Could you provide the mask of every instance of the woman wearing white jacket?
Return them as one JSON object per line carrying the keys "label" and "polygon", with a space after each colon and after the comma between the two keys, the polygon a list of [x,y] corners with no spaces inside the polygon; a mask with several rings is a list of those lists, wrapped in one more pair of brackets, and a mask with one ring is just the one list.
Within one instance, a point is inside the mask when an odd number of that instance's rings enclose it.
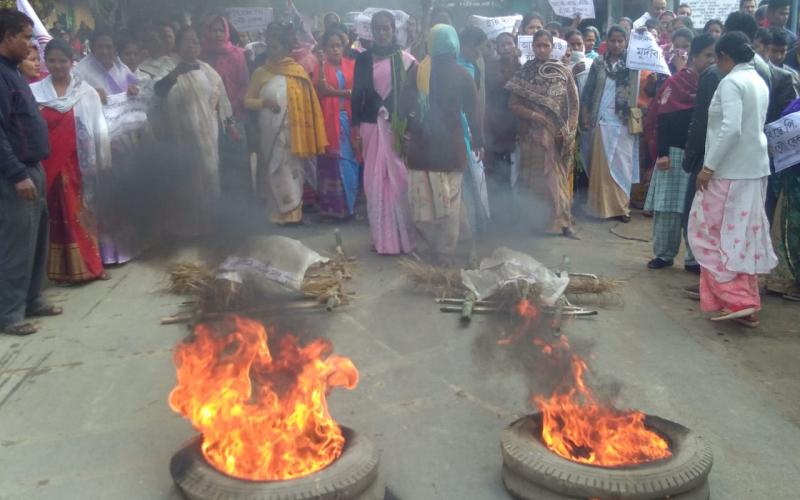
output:
{"label": "woman wearing white jacket", "polygon": [[722,37],[716,45],[717,65],[723,76],[710,104],[705,154],[705,164],[697,179],[697,191],[689,217],[688,236],[691,247],[701,268],[700,294],[702,311],[715,313],[712,321],[733,320],[750,327],[758,326],[758,312],[761,308],[757,275],[767,273],[778,263],[770,239],[769,223],[765,211],[767,178],[770,173],[766,137],[763,131],[768,105],[768,88],[756,71],[753,62],[754,53],[745,34],[738,32],[731,32]]}

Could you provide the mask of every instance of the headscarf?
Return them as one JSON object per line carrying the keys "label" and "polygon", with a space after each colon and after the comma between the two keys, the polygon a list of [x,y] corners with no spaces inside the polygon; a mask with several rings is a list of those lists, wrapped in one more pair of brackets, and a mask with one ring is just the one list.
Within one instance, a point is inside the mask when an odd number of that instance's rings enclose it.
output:
{"label": "headscarf", "polygon": [[288,124],[290,131],[292,153],[301,158],[310,158],[323,154],[328,143],[326,135],[325,125],[320,103],[311,81],[308,75],[301,65],[291,58],[287,57],[276,64],[268,60],[263,67],[270,73],[287,77],[287,91]]}
{"label": "headscarf", "polygon": [[430,91],[430,82],[434,64],[433,58],[441,56],[450,55],[457,56],[460,51],[460,44],[457,32],[452,26],[443,24],[437,24],[430,31],[428,44],[430,53],[419,65],[417,76],[417,86],[420,96],[420,100],[424,99],[423,111],[427,109],[427,101]]}
{"label": "headscarf", "polygon": [[[249,79],[247,63],[244,49],[236,46],[231,42],[230,33],[230,26],[227,20],[222,16],[217,15],[208,18],[204,24],[203,33],[201,59],[210,64],[223,80],[235,116],[240,117],[245,114],[244,99],[247,90]],[[216,42],[211,32],[211,24],[220,19],[224,25],[225,37],[222,42]]]}

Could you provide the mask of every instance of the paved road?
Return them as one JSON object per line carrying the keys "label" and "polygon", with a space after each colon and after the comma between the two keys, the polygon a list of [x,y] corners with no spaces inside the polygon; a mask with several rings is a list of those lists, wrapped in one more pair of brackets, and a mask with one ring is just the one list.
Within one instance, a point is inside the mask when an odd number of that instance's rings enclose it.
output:
{"label": "paved road", "polygon": [[[113,270],[113,280],[74,288],[50,288],[47,294],[67,311],[63,317],[44,320],[42,332],[25,340],[0,336],[0,499],[178,499],[168,472],[169,457],[193,432],[188,423],[170,411],[165,401],[174,381],[171,348],[187,333],[184,326],[159,326],[159,318],[173,313],[184,298],[162,293],[165,264],[201,252],[185,251],[174,255],[153,257]],[[566,330],[576,348],[590,354],[596,382],[605,389],[619,393],[619,403],[683,423],[704,435],[713,445],[712,498],[719,500],[791,500],[800,492],[800,362],[799,308],[768,297],[761,329],[748,332],[734,326],[710,324],[680,292],[693,278],[679,269],[648,271],[649,244],[621,239],[609,233],[610,223],[583,223],[583,242],[546,238],[537,240],[515,229],[500,235],[506,245],[532,254],[547,264],[557,265],[565,252],[571,256],[574,270],[600,273],[627,279],[623,306],[604,306],[599,318],[571,323]],[[477,318],[467,330],[459,327],[455,316],[440,314],[428,294],[409,286],[393,259],[370,253],[366,226],[357,223],[343,228],[346,245],[360,262],[353,286],[359,295],[354,306],[333,314],[305,314],[274,320],[307,338],[322,335],[332,339],[337,352],[352,357],[359,368],[362,381],[353,392],[338,390],[330,396],[331,412],[343,423],[374,435],[383,451],[382,467],[391,490],[402,500],[484,500],[508,498],[500,480],[499,434],[508,423],[529,410],[530,391],[546,383],[546,373],[525,355],[525,343],[509,348],[495,345],[503,326],[487,318]],[[333,225],[318,225],[282,231],[322,251],[331,251]],[[648,221],[640,218],[617,229],[630,236],[647,238]],[[494,245],[486,241],[483,253]]]}

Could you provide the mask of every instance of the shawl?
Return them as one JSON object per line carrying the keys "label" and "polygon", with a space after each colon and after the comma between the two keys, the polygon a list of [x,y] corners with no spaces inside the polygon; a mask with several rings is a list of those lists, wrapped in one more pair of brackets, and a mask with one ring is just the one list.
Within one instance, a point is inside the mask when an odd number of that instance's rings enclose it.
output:
{"label": "shawl", "polygon": [[[320,97],[321,106],[324,117],[326,134],[328,141],[327,151],[331,153],[338,153],[340,142],[340,113],[342,102],[349,120],[352,115],[351,99],[341,98],[333,96],[327,96],[325,97]],[[328,86],[337,89],[339,88],[339,81],[337,77],[337,67],[331,64],[323,62],[320,70],[316,72],[314,81],[318,83],[323,76]],[[344,89],[353,89],[354,61],[342,57],[340,70],[344,76],[345,84]]]}
{"label": "shawl", "polygon": [[285,76],[287,80],[287,87],[288,125],[290,130],[292,153],[301,158],[310,158],[323,154],[328,143],[326,137],[325,124],[320,103],[311,81],[305,70],[293,58],[285,58],[278,63],[266,62],[264,68],[268,73]]}
{"label": "shawl", "polygon": [[658,146],[658,115],[695,108],[695,99],[699,82],[699,75],[688,65],[680,71],[666,80],[649,106],[644,125],[646,139],[652,159],[657,158]]}
{"label": "shawl", "polygon": [[66,113],[74,109],[78,147],[78,158],[81,172],[95,173],[99,170],[110,167],[111,161],[110,141],[107,123],[104,116],[102,103],[98,94],[89,84],[83,81],[79,75],[74,74],[64,96],[58,96],[52,82],[52,77],[48,76],[43,80],[30,86],[37,103],[41,106],[50,108],[60,113]]}
{"label": "shawl", "polygon": [[[213,16],[205,20],[202,45],[203,49],[201,58],[212,66],[222,79],[226,89],[235,116],[240,117],[245,115],[244,100],[249,81],[249,74],[244,49],[238,47],[231,43],[230,34],[230,27],[227,19],[221,16]],[[225,32],[225,40],[221,43],[215,42],[209,28],[216,20],[222,20]]]}
{"label": "shawl", "polygon": [[527,62],[507,84],[506,89],[523,100],[526,107],[532,109],[540,118],[541,125],[545,127],[554,137],[560,136],[564,138],[565,148],[571,149],[574,145],[578,122],[579,98],[576,85],[571,71],[567,66],[555,61],[541,61],[533,60]]}
{"label": "shawl", "polygon": [[616,82],[615,112],[625,123],[630,113],[630,94],[633,88],[630,84],[631,80],[637,78],[638,70],[628,70],[625,64],[627,55],[623,52],[616,63],[611,64],[605,55],[592,64],[589,75],[583,89],[582,112],[588,114],[588,120],[592,127],[596,123],[601,99],[605,88],[606,81],[609,77]]}
{"label": "shawl", "polygon": [[101,88],[110,95],[123,93],[127,92],[129,86],[138,84],[137,79],[126,65],[124,65],[118,57],[115,57],[112,68],[108,70],[98,61],[94,55],[90,54],[85,57],[76,65],[75,70],[82,77],[83,81],[95,88]]}

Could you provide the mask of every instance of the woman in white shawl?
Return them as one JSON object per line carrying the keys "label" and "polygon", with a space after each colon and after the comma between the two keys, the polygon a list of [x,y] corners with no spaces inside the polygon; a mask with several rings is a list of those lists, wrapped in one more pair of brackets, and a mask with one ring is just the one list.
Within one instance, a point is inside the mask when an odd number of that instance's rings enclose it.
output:
{"label": "woman in white shawl", "polygon": [[[112,33],[98,28],[93,34],[90,41],[92,52],[81,60],[72,71],[97,91],[106,109],[128,99],[139,99],[140,93],[139,80],[118,56]],[[101,256],[105,265],[113,265],[124,264],[137,256],[142,248],[142,242],[138,241],[127,218],[115,205],[112,193],[102,193],[108,195],[103,200],[103,209],[98,211],[99,233]],[[135,157],[138,148],[149,132],[146,119],[136,122],[130,119],[124,130],[113,132],[110,139],[114,165],[100,181],[105,186],[121,184],[126,172],[135,167],[129,163]],[[113,124],[111,116],[108,121]]]}
{"label": "woman in white shawl", "polygon": [[46,195],[50,218],[50,235],[48,275],[52,281],[74,283],[108,278],[101,259],[93,210],[95,183],[99,172],[110,164],[110,143],[99,94],[79,77],[70,75],[72,60],[72,50],[66,42],[55,38],[45,48],[45,61],[51,75],[30,87],[42,110],[42,114],[47,123],[51,148],[50,157],[43,162],[46,173]]}
{"label": "woman in white shawl", "polygon": [[199,59],[201,47],[198,35],[193,27],[185,27],[177,37],[177,47],[180,60],[174,70],[155,84],[155,92],[163,112],[165,138],[173,145],[180,147],[191,168],[180,181],[180,189],[176,194],[181,211],[173,215],[169,231],[180,236],[192,237],[207,233],[211,228],[211,206],[219,193],[219,158],[218,139],[221,126],[231,127],[232,109],[221,77],[211,66]]}
{"label": "woman in white shawl", "polygon": [[98,29],[93,34],[90,41],[92,52],[81,60],[76,66],[74,72],[80,75],[85,82],[95,88],[100,95],[101,99],[105,105],[108,96],[125,93],[136,96],[139,92],[137,79],[131,71],[120,59],[117,55],[113,38],[110,32]]}

